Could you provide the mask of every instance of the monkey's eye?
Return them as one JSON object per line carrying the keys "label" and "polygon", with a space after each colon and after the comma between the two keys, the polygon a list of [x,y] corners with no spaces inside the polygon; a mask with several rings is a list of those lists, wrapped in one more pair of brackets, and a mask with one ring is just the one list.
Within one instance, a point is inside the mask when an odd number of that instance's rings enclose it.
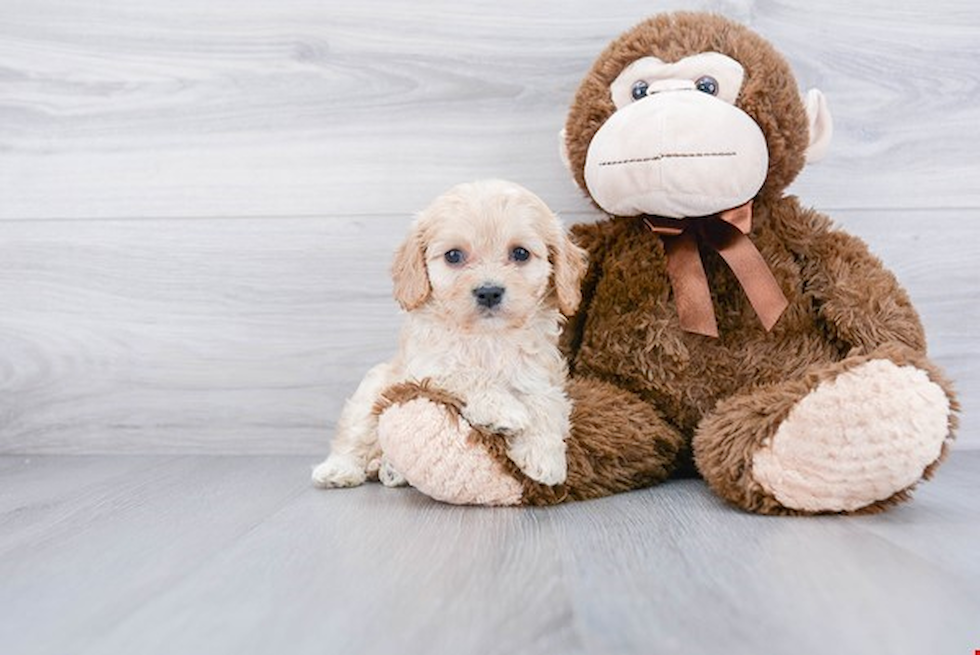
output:
{"label": "monkey's eye", "polygon": [[696,90],[712,95],[717,95],[719,88],[717,80],[714,77],[706,75],[697,79],[695,83]]}
{"label": "monkey's eye", "polygon": [[451,249],[444,254],[445,261],[451,266],[457,266],[462,264],[466,258],[465,253],[459,249]]}
{"label": "monkey's eye", "polygon": [[631,91],[631,95],[634,101],[636,101],[646,97],[649,86],[648,83],[642,80],[639,80],[633,84]]}
{"label": "monkey's eye", "polygon": [[511,250],[510,259],[516,262],[526,262],[530,257],[530,252],[523,247],[517,246]]}

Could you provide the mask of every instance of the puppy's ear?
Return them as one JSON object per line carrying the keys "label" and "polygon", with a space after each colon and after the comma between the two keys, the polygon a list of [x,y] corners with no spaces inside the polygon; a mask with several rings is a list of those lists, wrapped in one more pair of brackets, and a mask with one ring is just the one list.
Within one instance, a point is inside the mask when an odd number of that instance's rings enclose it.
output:
{"label": "puppy's ear", "polygon": [[564,316],[571,317],[577,309],[581,300],[581,282],[587,268],[588,260],[588,252],[576,245],[567,235],[562,234],[559,238],[557,246],[552,248],[552,259],[554,283],[559,309]]}
{"label": "puppy's ear", "polygon": [[431,287],[427,272],[425,260],[425,247],[420,229],[416,224],[407,238],[396,251],[392,266],[392,277],[394,284],[394,296],[403,309],[410,312],[422,305],[428,298],[431,292]]}

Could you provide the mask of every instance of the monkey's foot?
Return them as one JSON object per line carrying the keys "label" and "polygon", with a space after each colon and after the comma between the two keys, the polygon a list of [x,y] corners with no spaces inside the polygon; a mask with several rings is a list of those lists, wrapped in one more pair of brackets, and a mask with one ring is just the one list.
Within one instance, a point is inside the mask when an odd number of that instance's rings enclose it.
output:
{"label": "monkey's foot", "polygon": [[522,503],[523,487],[480,442],[469,423],[459,413],[459,405],[442,393],[416,385],[406,384],[390,389],[379,407],[378,437],[386,460],[415,488],[434,499],[453,504],[498,505],[516,505]]}
{"label": "monkey's foot", "polygon": [[761,487],[787,508],[809,512],[854,511],[903,493],[920,480],[928,467],[940,458],[944,443],[950,433],[951,403],[942,387],[932,381],[926,372],[912,365],[898,365],[886,359],[872,359],[821,383],[798,401],[772,436],[764,440],[752,459],[752,476]]}

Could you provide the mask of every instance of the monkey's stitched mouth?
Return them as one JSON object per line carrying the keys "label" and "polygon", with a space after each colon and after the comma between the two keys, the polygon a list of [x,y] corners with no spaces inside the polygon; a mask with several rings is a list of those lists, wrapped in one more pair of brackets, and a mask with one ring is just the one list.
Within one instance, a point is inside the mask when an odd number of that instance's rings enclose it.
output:
{"label": "monkey's stitched mouth", "polygon": [[599,162],[598,166],[612,166],[639,163],[643,163],[660,161],[665,159],[682,158],[700,158],[733,157],[738,155],[733,151],[727,152],[682,153],[664,153],[648,157]]}

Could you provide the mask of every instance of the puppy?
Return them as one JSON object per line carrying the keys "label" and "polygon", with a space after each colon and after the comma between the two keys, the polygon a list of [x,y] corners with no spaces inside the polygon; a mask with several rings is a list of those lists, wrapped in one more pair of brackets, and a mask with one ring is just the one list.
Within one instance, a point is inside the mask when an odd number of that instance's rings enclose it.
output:
{"label": "puppy", "polygon": [[492,180],[458,185],[437,199],[417,217],[406,241],[397,249],[392,268],[394,296],[407,313],[396,358],[371,369],[341,412],[329,457],[313,470],[313,483],[322,488],[357,486],[376,473],[386,485],[404,482],[382,459],[373,407],[382,392],[397,381],[432,379],[434,384],[464,401],[463,416],[473,425],[485,427],[507,439],[508,455],[528,477],[550,486],[564,482],[566,475],[565,439],[569,430],[570,403],[564,391],[568,367],[557,346],[563,318],[572,315],[580,302],[580,282],[586,266],[586,253],[567,238],[557,217],[531,192],[511,182]]}

